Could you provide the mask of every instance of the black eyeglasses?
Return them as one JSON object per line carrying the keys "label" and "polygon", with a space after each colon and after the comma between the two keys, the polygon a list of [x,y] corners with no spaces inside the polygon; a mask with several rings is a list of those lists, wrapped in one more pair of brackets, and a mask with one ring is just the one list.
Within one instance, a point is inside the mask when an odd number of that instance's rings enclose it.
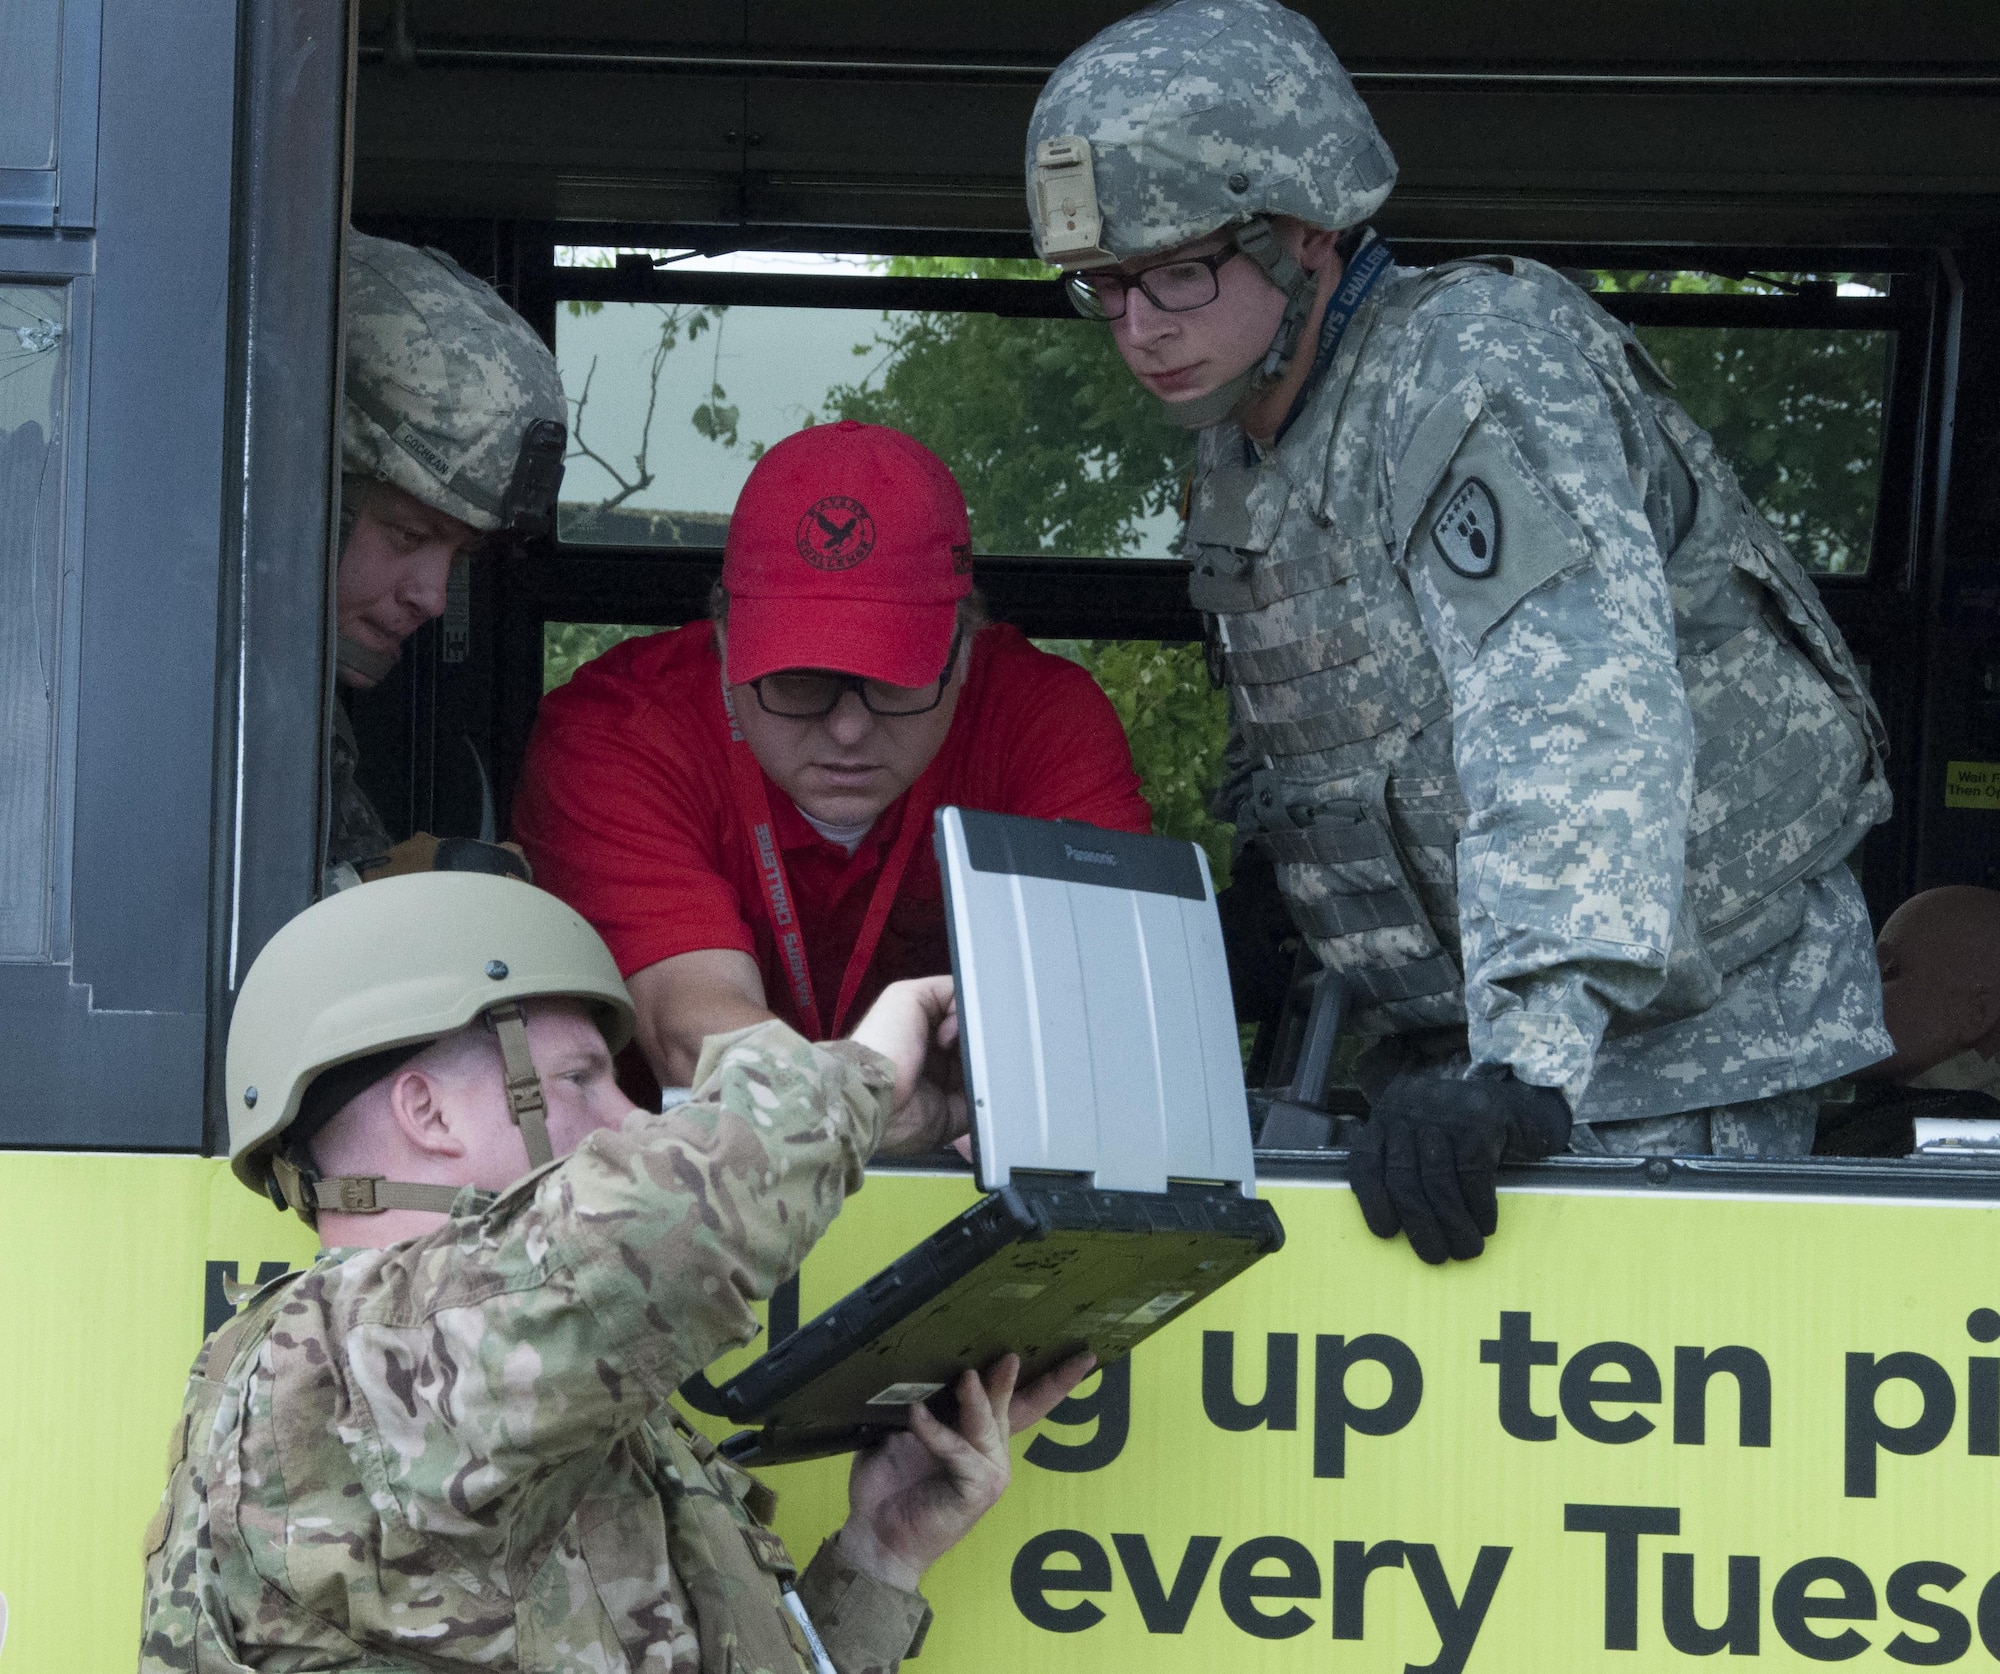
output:
{"label": "black eyeglasses", "polygon": [[1218,268],[1242,253],[1233,243],[1208,255],[1182,257],[1129,275],[1103,270],[1071,273],[1067,279],[1068,295],[1078,312],[1088,318],[1113,321],[1126,313],[1128,292],[1135,284],[1158,310],[1171,313],[1188,312],[1212,302],[1219,293]]}
{"label": "black eyeglasses", "polygon": [[955,631],[942,672],[937,679],[921,687],[906,687],[850,674],[813,670],[778,671],[750,682],[761,708],[776,717],[799,720],[818,719],[830,714],[849,690],[856,692],[867,711],[880,717],[908,717],[930,712],[940,706],[961,648],[962,634]]}

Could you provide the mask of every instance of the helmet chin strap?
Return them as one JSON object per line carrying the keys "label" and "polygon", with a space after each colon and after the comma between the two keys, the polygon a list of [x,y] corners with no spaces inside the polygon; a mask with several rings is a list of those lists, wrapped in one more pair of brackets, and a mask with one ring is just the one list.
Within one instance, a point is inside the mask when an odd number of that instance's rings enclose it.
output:
{"label": "helmet chin strap", "polygon": [[[460,1187],[389,1181],[372,1175],[322,1177],[300,1167],[281,1150],[269,1158],[275,1194],[314,1227],[319,1210],[366,1215],[392,1209],[413,1209],[448,1214],[459,1193]],[[532,1173],[555,1160],[547,1128],[545,1095],[530,1054],[522,1009],[518,1002],[506,1002],[485,1013],[486,1026],[495,1034],[502,1054],[510,1115],[520,1129]]]}
{"label": "helmet chin strap", "polygon": [[506,1073],[506,1088],[512,1117],[522,1134],[531,1170],[538,1170],[555,1160],[546,1124],[546,1104],[544,1092],[530,1054],[522,1010],[518,1003],[511,1002],[491,1008],[485,1015],[487,1024],[499,1041]]}
{"label": "helmet chin strap", "polygon": [[360,675],[371,685],[379,683],[395,668],[398,659],[375,651],[343,634],[337,636],[337,666]]}
{"label": "helmet chin strap", "polygon": [[1284,378],[1294,358],[1317,291],[1317,278],[1290,255],[1269,219],[1259,217],[1242,224],[1231,235],[1235,248],[1258,265],[1270,282],[1286,296],[1285,308],[1268,350],[1256,362],[1213,390],[1186,400],[1162,400],[1168,420],[1181,427],[1197,431],[1237,416]]}

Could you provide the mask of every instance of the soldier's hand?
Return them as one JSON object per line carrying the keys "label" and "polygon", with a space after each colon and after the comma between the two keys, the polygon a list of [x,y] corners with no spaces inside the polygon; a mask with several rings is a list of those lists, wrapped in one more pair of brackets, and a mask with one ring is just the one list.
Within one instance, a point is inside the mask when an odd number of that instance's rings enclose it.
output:
{"label": "soldier's hand", "polygon": [[925,1570],[964,1536],[1003,1493],[1011,1477],[1010,1437],[1040,1421],[1096,1365],[1094,1356],[1082,1352],[1023,1390],[1015,1390],[1021,1362],[1009,1353],[981,1376],[968,1369],[956,1386],[957,1425],[947,1427],[920,1402],[909,1408],[910,1428],[857,1455],[850,1473],[849,1516],[838,1537],[848,1561],[890,1585],[915,1592]]}
{"label": "soldier's hand", "polygon": [[851,1038],[889,1058],[895,1067],[894,1106],[879,1148],[884,1153],[921,1153],[937,1149],[965,1131],[967,1115],[957,1046],[959,1025],[954,986],[948,975],[891,983],[852,1032]]}
{"label": "soldier's hand", "polygon": [[1350,1155],[1349,1180],[1370,1231],[1385,1239],[1403,1230],[1416,1254],[1429,1264],[1476,1258],[1497,1227],[1496,1173],[1500,1162],[1541,1160],[1566,1146],[1573,1121],[1567,1101],[1560,1092],[1519,1082],[1505,1069],[1496,1076],[1468,1079],[1416,1074],[1396,1076],[1374,1104]]}

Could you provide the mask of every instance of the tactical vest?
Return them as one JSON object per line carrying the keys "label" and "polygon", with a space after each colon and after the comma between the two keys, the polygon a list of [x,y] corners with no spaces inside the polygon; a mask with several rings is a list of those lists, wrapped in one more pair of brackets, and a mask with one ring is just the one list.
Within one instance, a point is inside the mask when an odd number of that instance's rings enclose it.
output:
{"label": "tactical vest", "polygon": [[[1323,963],[1344,976],[1355,1027],[1372,1036],[1465,1023],[1455,852],[1467,812],[1454,768],[1450,693],[1401,565],[1435,483],[1394,483],[1382,454],[1388,380],[1351,377],[1328,443],[1360,437],[1361,470],[1337,471],[1315,458],[1325,485],[1294,483],[1276,450],[1253,462],[1234,426],[1208,433],[1187,527],[1192,602],[1207,614],[1242,746],[1258,768],[1239,822],[1270,855],[1294,918]],[[1883,725],[1850,653],[1807,578],[1628,330],[1539,263],[1463,262],[1394,276],[1352,364],[1392,353],[1416,310],[1446,287],[1494,269],[1565,288],[1623,351],[1615,365],[1591,355],[1598,374],[1621,383],[1654,418],[1650,457],[1633,463],[1650,487],[1648,506],[1674,603],[1678,665],[1692,715],[1697,751],[1683,898],[1662,993],[1644,1014],[1614,1021],[1615,1034],[1698,1014],[1720,994],[1722,977],[1782,943],[1799,925],[1804,894],[1788,886],[1837,864],[1888,810]]]}
{"label": "tactical vest", "polygon": [[[376,1674],[416,1667],[360,1647],[268,1586],[255,1598],[226,1598],[215,1548],[239,1540],[234,1521],[242,1490],[233,1459],[213,1457],[210,1446],[235,1436],[249,1364],[265,1340],[294,1272],[261,1291],[203,1344],[191,1371],[184,1408],[170,1435],[168,1485],[143,1541],[146,1585],[139,1674],[250,1674],[235,1644],[233,1623],[239,1616],[257,1623],[259,1668],[335,1667]],[[661,1495],[670,1558],[694,1608],[702,1674],[817,1674],[812,1650],[784,1603],[780,1585],[796,1573],[781,1539],[762,1524],[776,1504],[769,1489],[724,1459],[669,1406],[665,1424],[647,1425],[637,1443]],[[612,1668],[625,1666],[624,1651],[614,1640],[606,1649]],[[273,1646],[292,1647],[304,1655],[288,1659]],[[520,1607],[532,1608],[530,1587]]]}

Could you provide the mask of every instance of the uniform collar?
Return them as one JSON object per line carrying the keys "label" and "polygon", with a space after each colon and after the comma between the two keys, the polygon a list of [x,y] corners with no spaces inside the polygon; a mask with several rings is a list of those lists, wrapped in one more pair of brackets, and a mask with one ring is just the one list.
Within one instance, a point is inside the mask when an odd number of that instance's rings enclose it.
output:
{"label": "uniform collar", "polygon": [[1343,341],[1375,290],[1378,282],[1394,265],[1390,247],[1370,230],[1349,262],[1321,320],[1313,364],[1290,409],[1275,434],[1279,445],[1308,405],[1314,392],[1332,367]]}
{"label": "uniform collar", "polygon": [[1324,363],[1317,359],[1284,430],[1270,445],[1256,444],[1236,425],[1223,446],[1237,450],[1246,466],[1275,463],[1319,515],[1328,495],[1327,459],[1336,425],[1357,369],[1398,277],[1412,271],[1385,264],[1373,277],[1362,300],[1336,338]]}

